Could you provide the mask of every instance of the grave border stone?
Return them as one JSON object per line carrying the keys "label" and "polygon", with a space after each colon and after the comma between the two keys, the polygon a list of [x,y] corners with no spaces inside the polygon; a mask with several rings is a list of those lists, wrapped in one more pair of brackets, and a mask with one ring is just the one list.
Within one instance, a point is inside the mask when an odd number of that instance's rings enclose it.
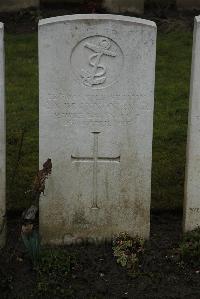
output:
{"label": "grave border stone", "polygon": [[200,15],[194,19],[195,20],[193,36],[193,41],[192,64],[191,70],[190,93],[189,104],[188,121],[187,144],[186,156],[185,179],[184,205],[183,210],[183,229],[185,232],[190,231],[200,226],[200,134],[199,130],[200,124],[200,89],[199,85],[200,71],[200,55],[199,57],[200,49]]}

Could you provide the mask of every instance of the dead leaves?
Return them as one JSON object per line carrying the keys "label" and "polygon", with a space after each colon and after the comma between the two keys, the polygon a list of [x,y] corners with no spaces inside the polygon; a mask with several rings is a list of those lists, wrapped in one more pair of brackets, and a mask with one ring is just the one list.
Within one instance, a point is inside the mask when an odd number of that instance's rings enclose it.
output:
{"label": "dead leaves", "polygon": [[52,164],[51,159],[48,158],[46,162],[43,165],[43,169],[38,171],[38,172],[35,178],[33,188],[33,192],[36,193],[40,193],[38,194],[44,193],[45,187],[45,182],[49,174],[51,174],[52,168]]}

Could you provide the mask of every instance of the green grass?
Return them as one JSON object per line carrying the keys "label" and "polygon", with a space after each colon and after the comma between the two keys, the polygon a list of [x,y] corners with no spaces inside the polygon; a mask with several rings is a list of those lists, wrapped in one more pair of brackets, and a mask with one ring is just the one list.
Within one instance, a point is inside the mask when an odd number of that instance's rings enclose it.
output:
{"label": "green grass", "polygon": [[[172,32],[166,33],[158,34],[155,105],[154,130],[153,157],[152,190],[152,208],[172,208],[181,207],[183,198],[183,192],[186,138],[190,73],[192,40],[192,32]],[[7,204],[8,209],[17,209],[27,207],[30,203],[30,199],[25,197],[24,192],[29,189],[32,183],[33,179],[38,167],[38,77],[37,54],[37,34],[30,34],[6,35],[6,87],[7,109]],[[22,149],[19,162],[17,163],[19,154],[20,142],[24,129],[25,131]]]}
{"label": "green grass", "polygon": [[[35,173],[36,174],[38,167],[38,76],[37,53],[37,35],[33,34],[15,35],[7,34],[5,39],[6,59],[6,89],[7,111],[7,205],[8,209],[18,209],[26,207],[29,203],[27,204],[24,192],[30,189]],[[23,134],[24,131],[24,135],[21,153],[20,152],[20,146]]]}
{"label": "green grass", "polygon": [[186,146],[188,109],[189,99],[189,91],[192,44],[192,32],[174,32],[167,34],[158,34],[157,56],[156,79],[155,102],[154,127],[153,158],[152,181],[152,207],[157,208],[177,208],[182,206],[184,185],[184,178]]}

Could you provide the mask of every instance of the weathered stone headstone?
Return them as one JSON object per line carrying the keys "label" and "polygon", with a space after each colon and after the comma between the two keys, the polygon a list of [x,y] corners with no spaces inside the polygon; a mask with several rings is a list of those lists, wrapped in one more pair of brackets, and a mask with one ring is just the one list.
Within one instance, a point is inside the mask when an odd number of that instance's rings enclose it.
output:
{"label": "weathered stone headstone", "polygon": [[40,165],[48,158],[52,159],[52,173],[48,181],[45,192],[40,201],[40,227],[43,243],[65,243],[90,238],[94,241],[112,237],[112,235],[121,232],[128,232],[131,236],[138,235],[147,238],[149,234],[150,221],[151,175],[152,144],[154,94],[154,81],[156,46],[156,25],[150,21],[128,17],[109,15],[76,15],[52,18],[40,21],[39,26],[40,119]]}
{"label": "weathered stone headstone", "polygon": [[2,247],[5,243],[5,190],[5,158],[6,160],[5,153],[5,113],[4,92],[4,27],[2,23],[0,23],[0,247]]}
{"label": "weathered stone headstone", "polygon": [[193,41],[193,50],[192,67],[190,91],[190,103],[188,123],[188,129],[187,152],[186,172],[185,181],[185,191],[184,214],[184,230],[187,231],[194,229],[198,226],[200,226],[200,87],[199,83],[200,73],[200,17],[195,17],[195,23]]}

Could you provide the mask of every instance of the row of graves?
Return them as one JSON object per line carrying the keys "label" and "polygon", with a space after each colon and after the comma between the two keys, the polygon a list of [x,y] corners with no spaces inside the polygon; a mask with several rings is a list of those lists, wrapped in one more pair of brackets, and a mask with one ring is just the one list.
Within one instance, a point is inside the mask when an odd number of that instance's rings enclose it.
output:
{"label": "row of graves", "polygon": [[[148,239],[150,231],[151,174],[154,101],[156,46],[156,26],[154,22],[137,18],[114,15],[87,14],[57,17],[41,20],[39,24],[39,151],[40,166],[50,157],[52,164],[52,172],[47,181],[45,191],[40,197],[39,203],[40,233],[43,244],[69,244],[78,240],[105,241],[122,232],[127,232],[131,237],[138,236]],[[193,230],[200,225],[200,88],[199,82],[200,74],[200,17],[196,17],[195,22],[192,73],[188,133],[184,212],[183,226],[185,231]],[[5,112],[4,81],[4,60],[3,23],[0,27],[0,246],[5,244],[6,234],[5,163]]]}

